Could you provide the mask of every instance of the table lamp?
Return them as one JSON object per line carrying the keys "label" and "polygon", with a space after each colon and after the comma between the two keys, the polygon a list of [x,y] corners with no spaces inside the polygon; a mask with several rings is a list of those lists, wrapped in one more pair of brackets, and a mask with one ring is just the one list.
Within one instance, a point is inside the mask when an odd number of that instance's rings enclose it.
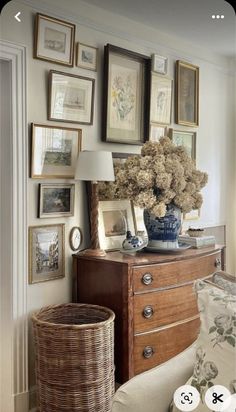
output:
{"label": "table lamp", "polygon": [[78,157],[75,176],[75,180],[91,181],[91,196],[90,217],[91,239],[91,248],[84,251],[83,254],[90,256],[105,256],[106,254],[105,250],[100,249],[98,233],[98,204],[99,200],[98,193],[98,181],[115,181],[112,156],[112,152],[102,151],[81,151]]}

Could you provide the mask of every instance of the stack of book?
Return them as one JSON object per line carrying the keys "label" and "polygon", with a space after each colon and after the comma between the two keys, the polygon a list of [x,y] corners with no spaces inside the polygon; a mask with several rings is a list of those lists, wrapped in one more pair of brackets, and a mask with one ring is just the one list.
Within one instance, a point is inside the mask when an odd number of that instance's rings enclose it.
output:
{"label": "stack of book", "polygon": [[211,235],[208,236],[194,237],[187,235],[180,235],[179,237],[179,241],[180,241],[187,244],[192,246],[194,248],[199,248],[215,245],[215,236]]}

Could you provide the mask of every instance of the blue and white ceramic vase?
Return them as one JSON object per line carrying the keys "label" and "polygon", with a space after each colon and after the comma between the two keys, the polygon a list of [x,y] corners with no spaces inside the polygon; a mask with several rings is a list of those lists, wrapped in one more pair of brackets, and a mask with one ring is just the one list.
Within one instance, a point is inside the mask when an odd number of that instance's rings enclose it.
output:
{"label": "blue and white ceramic vase", "polygon": [[173,249],[178,248],[178,238],[181,226],[181,212],[179,208],[172,204],[168,204],[167,207],[167,211],[164,217],[159,218],[152,214],[146,209],[144,211],[144,222],[147,230],[149,242],[148,243],[148,247],[152,248],[163,249]]}

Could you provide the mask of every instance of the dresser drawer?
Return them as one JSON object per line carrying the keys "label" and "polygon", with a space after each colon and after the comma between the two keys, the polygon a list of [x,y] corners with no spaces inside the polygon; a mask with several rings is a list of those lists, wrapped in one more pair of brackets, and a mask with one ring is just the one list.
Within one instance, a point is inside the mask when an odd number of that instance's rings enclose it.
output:
{"label": "dresser drawer", "polygon": [[134,296],[134,329],[135,333],[142,332],[157,328],[157,327],[166,325],[190,318],[198,314],[197,302],[195,294],[193,290],[193,284],[165,290],[140,294]]}
{"label": "dresser drawer", "polygon": [[198,335],[200,324],[200,319],[198,318],[170,327],[151,333],[147,333],[134,336],[134,373],[135,375],[154,367],[157,365],[162,363],[173,357],[185,349],[194,342]]}
{"label": "dresser drawer", "polygon": [[169,287],[175,285],[180,285],[210,275],[220,268],[221,264],[221,253],[219,250],[208,255],[169,263],[162,263],[158,265],[148,265],[136,267],[133,268],[133,287],[134,293],[140,292],[148,290]]}

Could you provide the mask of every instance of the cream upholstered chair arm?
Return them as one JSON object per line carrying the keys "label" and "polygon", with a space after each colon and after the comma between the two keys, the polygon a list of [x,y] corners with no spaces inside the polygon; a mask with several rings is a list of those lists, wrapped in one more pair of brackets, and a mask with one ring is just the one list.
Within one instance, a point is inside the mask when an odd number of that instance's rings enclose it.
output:
{"label": "cream upholstered chair arm", "polygon": [[195,344],[193,344],[183,352],[166,362],[148,371],[136,376],[118,388],[118,389],[114,396],[111,412],[167,412],[175,390],[186,382],[193,372],[193,366],[195,358]]}

